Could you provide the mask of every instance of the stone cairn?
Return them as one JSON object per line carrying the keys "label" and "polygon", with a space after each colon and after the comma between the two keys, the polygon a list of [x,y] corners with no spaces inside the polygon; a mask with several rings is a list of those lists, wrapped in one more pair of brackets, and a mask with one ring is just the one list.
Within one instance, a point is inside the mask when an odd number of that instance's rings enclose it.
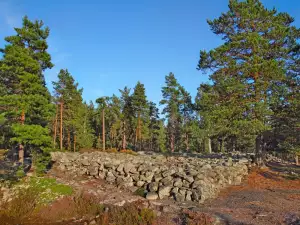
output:
{"label": "stone cairn", "polygon": [[234,160],[230,158],[207,159],[188,157],[166,157],[162,155],[133,155],[122,153],[107,153],[103,152],[81,153],[71,153],[53,152],[51,155],[56,167],[60,170],[76,175],[86,175],[94,177],[96,179],[102,179],[111,184],[113,184],[120,188],[124,188],[132,190],[140,189],[145,191],[146,198],[150,200],[172,198],[177,201],[192,201],[202,203],[206,200],[216,197],[221,189],[230,185],[237,185],[241,184],[242,180],[248,173],[249,160],[245,158]]}

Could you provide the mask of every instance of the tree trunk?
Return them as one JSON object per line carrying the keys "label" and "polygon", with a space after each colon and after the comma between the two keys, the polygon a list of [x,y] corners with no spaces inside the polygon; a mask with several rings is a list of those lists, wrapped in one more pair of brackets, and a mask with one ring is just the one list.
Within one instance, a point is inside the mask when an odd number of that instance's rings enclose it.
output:
{"label": "tree trunk", "polygon": [[299,157],[297,153],[296,152],[295,158],[295,162],[298,167],[299,164]]}
{"label": "tree trunk", "polygon": [[103,151],[105,151],[105,110],[103,107],[102,114],[102,135],[103,147]]}
{"label": "tree trunk", "polygon": [[212,138],[208,138],[208,153],[211,154],[212,152],[211,139]]}
{"label": "tree trunk", "polygon": [[63,147],[63,104],[61,101],[60,106],[60,148],[62,151]]}
{"label": "tree trunk", "polygon": [[175,139],[174,134],[171,134],[170,144],[171,150],[171,152],[174,152],[174,141]]}
{"label": "tree trunk", "polygon": [[256,138],[256,144],[255,142],[256,147],[255,152],[255,161],[256,163],[259,167],[264,166],[263,156],[262,141],[262,135],[258,135]]}
{"label": "tree trunk", "polygon": [[[24,162],[24,147],[21,142],[19,145],[19,161],[22,165]],[[21,125],[24,125],[25,119],[25,114],[23,109],[22,111],[21,118],[20,123],[21,121]]]}
{"label": "tree trunk", "polygon": [[57,133],[57,129],[58,115],[58,105],[56,105],[56,113],[55,118],[54,129],[53,142],[53,146],[55,149],[56,145],[56,141]]}
{"label": "tree trunk", "polygon": [[189,137],[187,133],[186,134],[186,138],[185,142],[186,146],[186,151],[189,151]]}
{"label": "tree trunk", "polygon": [[220,152],[223,153],[225,152],[224,145],[224,138],[222,137],[220,141]]}
{"label": "tree trunk", "polygon": [[123,123],[123,131],[122,146],[123,150],[127,149],[126,148],[126,141],[125,126],[125,120]]}
{"label": "tree trunk", "polygon": [[71,151],[71,140],[70,131],[68,131],[68,150]]}
{"label": "tree trunk", "polygon": [[73,150],[75,153],[76,149],[76,134],[74,134],[73,148],[74,148]]}

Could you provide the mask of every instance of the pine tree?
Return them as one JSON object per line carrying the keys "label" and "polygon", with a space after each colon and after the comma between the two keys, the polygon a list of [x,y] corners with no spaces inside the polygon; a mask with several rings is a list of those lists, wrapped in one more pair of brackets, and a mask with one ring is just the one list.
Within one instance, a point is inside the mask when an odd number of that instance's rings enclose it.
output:
{"label": "pine tree", "polygon": [[211,69],[213,72],[210,77],[214,83],[214,87],[218,94],[217,104],[220,109],[232,115],[234,119],[231,125],[232,132],[238,132],[238,130],[243,130],[245,134],[254,136],[256,140],[256,150],[258,163],[261,163],[262,150],[264,144],[262,139],[263,132],[270,129],[268,121],[272,113],[269,103],[273,102],[274,94],[273,84],[281,85],[285,79],[285,66],[289,58],[290,45],[295,42],[296,35],[299,35],[296,28],[291,26],[293,19],[287,13],[278,13],[275,9],[269,10],[265,8],[259,0],[249,0],[241,2],[237,0],[231,0],[229,3],[229,11],[222,14],[218,19],[207,21],[214,33],[221,36],[225,43],[209,52],[201,51],[198,69],[203,70]]}
{"label": "pine tree", "polygon": [[[132,101],[132,107],[135,114],[136,120],[136,126],[135,143],[136,149],[138,145],[138,142],[140,142],[140,148],[138,149],[141,149],[142,141],[142,131],[144,127],[144,131],[147,126],[145,126],[141,125],[145,123],[142,122],[145,122],[145,118],[147,114],[148,107],[147,102],[147,98],[145,94],[145,90],[144,85],[139,82],[135,85],[134,91],[131,97]],[[142,118],[144,118],[144,121],[142,121]]]}
{"label": "pine tree", "polygon": [[161,99],[160,104],[165,106],[161,114],[165,114],[168,120],[167,129],[169,146],[171,150],[171,152],[175,152],[175,148],[179,150],[179,145],[181,124],[181,120],[182,120],[180,112],[180,106],[182,102],[182,98],[181,87],[177,81],[173,73],[168,73],[170,74],[165,77],[165,80],[166,86],[162,88],[163,101]]}
{"label": "pine tree", "polygon": [[[0,69],[2,89],[4,95],[1,95],[0,100],[1,110],[0,114],[4,115],[5,118],[4,133],[5,144],[8,148],[13,143],[18,142],[21,150],[34,152],[51,150],[49,144],[51,140],[49,133],[48,123],[54,112],[54,108],[50,101],[51,97],[45,85],[43,73],[44,70],[52,67],[51,58],[47,50],[47,40],[49,33],[49,28],[45,27],[42,21],[31,22],[27,17],[23,17],[23,28],[15,28],[16,35],[4,38],[8,43],[2,51],[3,57],[0,62]],[[34,160],[38,166],[39,163],[38,155]]]}
{"label": "pine tree", "polygon": [[75,81],[71,74],[66,70],[61,69],[59,73],[57,82],[53,82],[54,94],[57,104],[61,105],[62,113],[62,119],[60,129],[62,129],[63,133],[61,136],[62,140],[62,144],[69,150],[73,149],[75,152],[77,148],[84,147],[92,147],[93,141],[91,125],[88,119],[88,109],[87,105],[82,102],[82,95],[83,89],[78,89],[78,85]]}

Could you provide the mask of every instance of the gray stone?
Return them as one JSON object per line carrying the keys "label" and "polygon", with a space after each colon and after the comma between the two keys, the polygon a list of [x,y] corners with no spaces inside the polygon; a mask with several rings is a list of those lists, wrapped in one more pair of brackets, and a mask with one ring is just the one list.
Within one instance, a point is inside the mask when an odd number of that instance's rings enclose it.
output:
{"label": "gray stone", "polygon": [[146,199],[150,200],[154,200],[158,199],[159,196],[158,195],[156,192],[148,192],[146,196]]}
{"label": "gray stone", "polygon": [[187,194],[186,193],[186,190],[184,189],[179,189],[179,193],[183,195]]}
{"label": "gray stone", "polygon": [[134,166],[134,165],[130,163],[126,163],[124,166],[124,171],[125,173],[129,173],[130,171]]}
{"label": "gray stone", "polygon": [[148,186],[148,190],[151,192],[156,192],[158,189],[158,183],[154,182],[150,183]]}
{"label": "gray stone", "polygon": [[81,163],[83,166],[87,166],[91,164],[90,163],[88,159],[82,159]]}
{"label": "gray stone", "polygon": [[200,200],[200,196],[199,195],[196,191],[192,191],[192,195],[191,196],[192,200],[198,202]]}
{"label": "gray stone", "polygon": [[159,188],[158,194],[160,199],[164,199],[162,198],[167,197],[170,195],[170,190],[171,192],[172,187],[168,186],[163,186]]}
{"label": "gray stone", "polygon": [[190,190],[186,191],[186,201],[192,201],[192,196],[191,198],[192,194],[192,191],[188,191]]}
{"label": "gray stone", "polygon": [[183,184],[181,179],[180,178],[176,178],[175,180],[174,178],[174,182],[173,186],[176,187],[182,187]]}
{"label": "gray stone", "polygon": [[137,181],[136,186],[141,187],[146,183],[143,181]]}
{"label": "gray stone", "polygon": [[173,169],[165,171],[162,173],[162,175],[164,178],[172,175],[175,174],[176,171]]}
{"label": "gray stone", "polygon": [[124,166],[123,164],[119,164],[118,168],[117,166],[117,171],[119,172],[123,172]]}
{"label": "gray stone", "polygon": [[179,189],[178,187],[174,187],[171,192],[171,193],[175,194],[178,193]]}
{"label": "gray stone", "polygon": [[186,176],[185,179],[187,181],[190,183],[192,183],[194,180],[194,178],[190,176]]}
{"label": "gray stone", "polygon": [[175,200],[179,202],[185,201],[185,196],[179,193],[176,193],[174,196]]}

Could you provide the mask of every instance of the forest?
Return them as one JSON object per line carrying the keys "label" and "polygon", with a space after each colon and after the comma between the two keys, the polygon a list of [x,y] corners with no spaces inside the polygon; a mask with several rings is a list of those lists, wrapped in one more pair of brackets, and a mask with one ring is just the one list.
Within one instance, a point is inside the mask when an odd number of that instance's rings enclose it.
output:
{"label": "forest", "polygon": [[209,82],[200,84],[196,97],[192,98],[189,92],[178,81],[173,73],[165,74],[165,83],[161,90],[162,98],[159,103],[161,108],[149,99],[143,83],[138,81],[130,87],[121,87],[111,96],[100,96],[92,102],[85,102],[82,96],[84,90],[76,80],[76,75],[64,68],[60,70],[57,81],[53,82],[53,92],[46,87],[44,72],[54,66],[48,51],[48,38],[51,30],[40,20],[33,21],[25,15],[21,28],[15,28],[15,35],[5,37],[6,45],[1,47],[0,72],[0,149],[20,149],[33,156],[34,162],[44,170],[51,151],[78,151],[82,149],[95,149],[103,151],[109,149],[122,150],[166,152],[200,152],[204,153],[237,151],[246,152],[255,152],[259,161],[263,161],[264,153],[268,151],[292,153],[296,156],[300,151],[300,29],[293,25],[294,20],[291,15],[267,8],[258,0],[237,1],[233,0],[229,2],[229,10],[218,17],[207,21],[211,31],[223,41],[221,45],[208,51],[200,50],[199,62],[195,62],[195,69],[209,74]]}

